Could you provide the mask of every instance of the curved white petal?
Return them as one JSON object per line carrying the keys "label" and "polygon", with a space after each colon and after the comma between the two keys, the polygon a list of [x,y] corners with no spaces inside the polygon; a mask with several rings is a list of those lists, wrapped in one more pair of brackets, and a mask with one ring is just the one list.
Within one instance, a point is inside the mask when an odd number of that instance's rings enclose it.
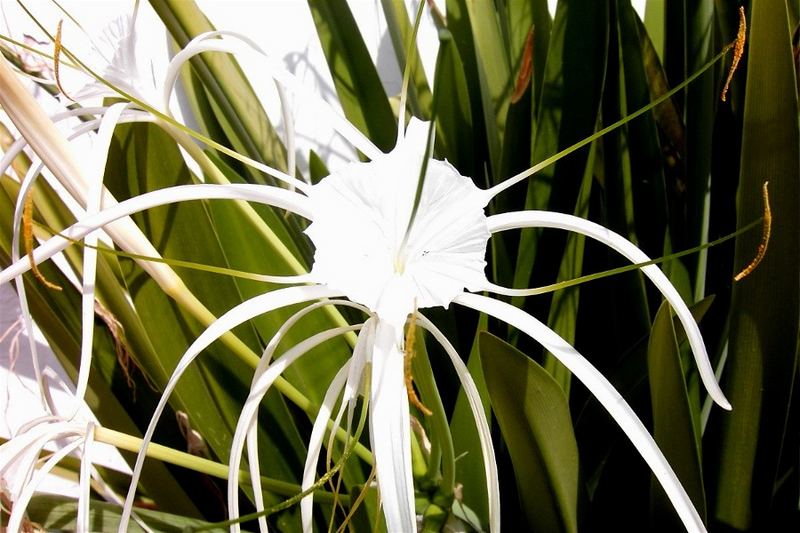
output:
{"label": "curved white petal", "polygon": [[[162,107],[172,117],[169,106],[171,96],[174,91],[180,69],[195,55],[192,51],[197,44],[205,40],[227,35],[241,40],[263,55],[267,55],[255,42],[240,33],[231,31],[210,31],[197,36],[187,43],[183,50],[191,50],[180,57],[174,57],[170,62],[165,77],[165,81],[162,88]],[[283,85],[274,79],[280,103],[282,117],[286,135],[285,142],[287,157],[287,176],[295,176],[296,169],[295,124],[290,102]],[[290,183],[291,188],[295,186]]]}
{"label": "curved white petal", "polygon": [[436,326],[428,318],[418,314],[418,323],[425,329],[429,331],[440,344],[450,358],[460,380],[477,427],[485,472],[489,502],[488,508],[489,516],[489,531],[494,532],[500,532],[500,506],[499,479],[490,429],[479,393],[469,371],[450,342]]}
{"label": "curved white petal", "polygon": [[[193,184],[166,188],[143,194],[124,201],[85,219],[61,232],[67,239],[55,235],[34,251],[34,260],[38,264],[58,253],[71,244],[71,240],[81,239],[90,232],[125,216],[157,206],[192,200],[223,199],[243,200],[266,204],[291,211],[307,218],[312,217],[307,205],[307,199],[303,196],[287,190],[263,185],[237,184],[222,185],[204,184]],[[15,262],[0,273],[0,284],[5,282],[29,270],[31,266],[26,258]]]}
{"label": "curved white petal", "polygon": [[78,439],[63,446],[51,456],[40,468],[25,487],[15,501],[7,526],[7,531],[20,531],[26,508],[38,487],[54,467],[66,456],[70,454],[82,445],[82,439]]}
{"label": "curved white petal", "polygon": [[8,529],[13,532],[17,530],[12,524],[19,524],[23,517],[28,503],[36,488],[43,478],[42,471],[48,472],[63,456],[75,449],[71,444],[66,445],[69,449],[61,454],[58,459],[46,464],[35,473],[35,468],[39,460],[39,455],[48,442],[64,439],[76,439],[73,444],[80,445],[86,429],[74,423],[64,422],[61,417],[45,416],[31,421],[20,429],[19,433],[0,447],[0,477],[9,482],[8,491],[14,506]]}
{"label": "curved white petal", "polygon": [[[238,52],[237,48],[222,40],[214,39],[208,41],[198,40],[202,35],[197,37],[173,57],[168,68],[162,94],[164,105],[167,106],[181,67],[194,56],[204,52],[217,52],[234,54]],[[247,158],[247,164],[289,185],[292,189],[296,188],[304,192],[308,190],[308,184],[284,172],[254,160]],[[214,34],[226,33],[228,32],[210,32]]]}
{"label": "curved white petal", "polygon": [[345,429],[349,435],[358,397],[364,382],[364,370],[372,355],[372,347],[374,347],[377,319],[372,317],[365,322],[362,330],[359,334],[351,359],[347,380],[342,397],[342,403],[334,421],[333,428],[329,438],[327,460],[328,464],[332,461],[331,452],[333,448],[333,437],[340,426],[345,407],[347,408],[347,417]]}
{"label": "curved white petal", "polygon": [[615,420],[635,446],[659,481],[685,526],[690,531],[706,532],[706,530],[702,520],[673,470],[665,458],[650,434],[624,399],[614,388],[608,380],[579,353],[556,333],[535,318],[512,305],[479,295],[465,293],[457,298],[455,302],[497,318],[526,333],[559,359],[591,392]]}
{"label": "curved white petal", "polygon": [[[0,175],[5,174],[14,160],[28,144],[26,137],[19,137],[7,148],[0,159]],[[54,124],[66,119],[78,116],[86,116],[103,114],[109,107],[80,107],[82,108],[71,109],[50,115],[50,119]]]}
{"label": "curved white petal", "polygon": [[[19,262],[20,258],[19,249],[24,201],[31,190],[44,165],[38,157],[34,157],[31,166],[22,180],[16,202],[13,220],[11,257],[12,262]],[[35,379],[38,385],[43,406],[46,411],[53,412],[53,406],[47,401],[48,395],[43,388],[43,379],[39,363],[37,343],[30,334],[28,339]],[[29,310],[25,287],[19,274],[15,279],[21,313],[26,331],[33,331],[32,317]],[[16,156],[27,143],[23,136],[16,141],[0,163],[0,169],[4,172],[14,159],[10,155]],[[68,136],[69,141],[96,129],[102,121],[98,119],[80,125]],[[87,349],[85,344],[91,344],[92,334],[83,334],[82,339],[82,350],[81,361],[89,361],[87,354],[92,346]],[[78,393],[82,397],[85,387],[81,388],[82,380],[88,380],[88,365],[83,363],[79,372]],[[68,200],[69,195],[57,181],[52,180],[45,174],[47,180],[62,199]],[[86,211],[65,201],[66,204],[77,218],[81,219],[86,216]],[[87,315],[84,304],[83,321],[84,327],[93,328],[93,318],[86,319]],[[76,115],[75,109],[68,112],[54,115],[58,120]],[[89,108],[90,112],[106,112],[110,108]],[[140,118],[128,116],[123,121],[137,120]],[[111,119],[120,121],[115,112]],[[91,267],[88,276],[92,277]],[[90,297],[84,294],[84,300]]]}
{"label": "curved white petal", "polygon": [[[94,336],[95,300],[95,289],[98,234],[92,231],[84,237],[83,275],[81,295],[81,316],[82,324],[80,361],[73,406],[67,418],[72,418],[81,407],[88,383],[92,357],[92,349]],[[96,215],[100,210],[103,190],[103,181],[110,143],[115,129],[128,105],[127,103],[119,103],[111,106],[102,117],[93,149],[96,154],[89,173],[91,181],[87,195],[86,216]]]}
{"label": "curved white petal", "polygon": [[[47,442],[61,438],[74,435],[78,433],[74,425],[66,422],[62,422],[56,417],[45,417],[28,425],[12,438],[0,446],[0,477],[5,478],[9,483],[9,490],[12,496],[17,495],[23,490],[32,474],[40,452]],[[16,469],[14,476],[9,476],[7,472]]]}
{"label": "curved white petal", "polygon": [[89,421],[83,441],[83,448],[80,459],[80,494],[78,500],[78,507],[76,521],[76,531],[89,531],[90,491],[90,483],[93,466],[91,453],[94,440],[94,423]]}
{"label": "curved white petal", "polygon": [[[244,163],[288,184],[292,190],[297,189],[307,193],[310,184],[294,177],[295,161],[294,132],[294,120],[289,108],[288,99],[285,94],[284,87],[301,96],[308,102],[319,109],[322,115],[327,117],[333,128],[358,149],[372,159],[382,154],[361,132],[317,96],[310,93],[295,77],[267,55],[256,43],[239,33],[230,31],[214,31],[197,36],[173,58],[169,66],[163,90],[164,105],[167,106],[181,66],[194,56],[204,52],[217,52],[235,54],[242,52],[256,52],[267,59],[260,64],[265,68],[275,81],[280,100],[287,138],[287,158],[288,174],[250,158],[243,158]],[[230,42],[216,37],[234,37],[238,41]],[[242,48],[242,43],[248,48]]]}
{"label": "curved white petal", "polygon": [[[229,464],[228,491],[228,500],[229,514],[232,520],[238,516],[238,474],[245,435],[250,431],[255,431],[256,416],[258,407],[264,396],[277,378],[292,364],[299,358],[321,343],[346,333],[360,329],[361,324],[352,326],[345,326],[334,328],[318,333],[294,346],[272,364],[254,380],[247,399],[242,409],[232,443]],[[239,532],[239,523],[231,524],[231,532]],[[259,478],[260,472],[251,468],[251,474],[254,479]],[[250,450],[252,457],[257,457],[258,450]],[[260,480],[253,485],[260,493]],[[261,528],[266,528],[265,520]],[[267,359],[263,356],[262,361]]]}
{"label": "curved white petal", "polygon": [[379,490],[388,532],[416,532],[416,521],[410,445],[410,418],[408,401],[404,378],[404,353],[402,349],[402,333],[385,321],[378,320],[372,363],[372,371],[369,412],[370,439],[374,456]]}
{"label": "curved white petal", "polygon": [[[310,488],[314,483],[317,465],[326,427],[337,399],[341,393],[347,379],[350,362],[349,360],[339,370],[331,382],[315,419],[309,441],[307,455],[304,467],[301,489],[304,491]],[[300,503],[301,511],[301,520],[303,531],[307,533],[312,533],[312,520],[313,492],[302,499]]]}
{"label": "curved white petal", "polygon": [[[107,82],[123,90],[140,100],[154,105],[157,101],[157,95],[154,81],[152,74],[148,74],[151,66],[143,64],[137,56],[136,49],[137,38],[136,34],[135,15],[124,15],[113,20],[103,29],[100,40],[105,53],[94,47],[103,58],[105,63],[102,67],[102,78]],[[74,100],[79,101],[98,96],[117,96],[119,95],[98,79],[89,83],[71,96]]]}
{"label": "curved white petal", "polygon": [[214,321],[192,344],[180,359],[170,379],[166,385],[143,438],[142,445],[133,470],[131,483],[120,520],[119,529],[120,533],[124,533],[128,526],[133,503],[147,448],[151,440],[158,421],[179,378],[197,356],[213,342],[227,332],[246,321],[275,309],[316,299],[335,297],[339,294],[324,286],[301,286],[281,289],[257,296],[236,306]]}
{"label": "curved white petal", "polygon": [[[248,51],[255,52],[263,56],[262,67],[266,69],[273,79],[297,95],[302,97],[305,103],[313,106],[330,121],[332,127],[355,147],[372,160],[382,153],[372,142],[321,98],[307,89],[294,75],[273,59],[260,47],[253,41],[240,33],[231,31],[212,31],[197,36],[173,58],[164,85],[164,100],[168,101],[174,85],[180,65],[190,57],[206,51],[214,51],[234,54]],[[237,40],[231,43],[216,37],[231,37]],[[241,49],[241,44],[247,45],[247,49]]]}
{"label": "curved white petal", "polygon": [[[287,319],[269,341],[262,354],[251,381],[251,391],[260,377],[268,368],[277,347],[289,330],[302,318],[311,312],[322,307],[330,305],[343,305],[365,311],[364,307],[345,300],[331,300],[325,299],[307,306],[297,312]],[[249,461],[248,463],[254,498],[254,502],[257,512],[264,509],[260,475],[260,468],[258,454],[258,432],[254,421],[257,414],[258,405],[266,392],[265,390],[258,400],[254,399],[255,410],[248,425],[241,427],[246,429],[246,441]],[[231,449],[240,449],[239,439],[243,437],[238,434],[239,428],[239,421],[234,435]],[[259,517],[260,528],[266,531],[266,517]],[[240,416],[241,421],[244,417],[244,410]],[[231,486],[229,482],[229,492]],[[229,493],[229,498],[233,497]]]}
{"label": "curved white petal", "polygon": [[[562,229],[579,233],[588,236],[605,244],[635,263],[646,262],[651,259],[632,243],[618,234],[598,224],[572,215],[543,211],[521,211],[495,215],[488,218],[489,230],[493,233],[509,229],[515,229],[527,227],[540,227]],[[726,410],[730,410],[731,406],[717,383],[700,331],[688,308],[670,281],[656,265],[648,265],[641,269],[663,294],[675,311],[685,330],[702,380],[707,390],[716,403]]]}

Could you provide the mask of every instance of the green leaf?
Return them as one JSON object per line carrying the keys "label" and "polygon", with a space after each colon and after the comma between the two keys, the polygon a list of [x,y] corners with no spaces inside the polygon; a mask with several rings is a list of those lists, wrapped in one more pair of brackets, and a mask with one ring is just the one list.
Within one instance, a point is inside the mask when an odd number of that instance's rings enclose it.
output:
{"label": "green leaf", "polygon": [[[777,480],[782,474],[778,470],[782,454],[788,413],[797,366],[800,286],[797,269],[800,259],[797,218],[800,205],[800,130],[798,124],[798,101],[789,24],[785,2],[753,2],[751,16],[738,201],[738,226],[758,217],[763,213],[761,187],[768,180],[772,212],[772,231],[766,256],[754,272],[733,286],[726,386],[734,411],[721,414],[721,445],[715,462],[718,469],[714,512],[717,519],[737,529],[771,529],[771,508]],[[741,269],[751,261],[759,244],[759,236],[748,232],[737,239],[734,268]]]}
{"label": "green leaf", "polygon": [[[138,358],[142,351],[136,343],[138,331],[135,323],[126,322],[127,347],[133,360],[126,370],[116,351],[113,340],[107,330],[98,324],[95,329],[93,360],[94,371],[90,373],[85,401],[101,423],[138,436],[142,421],[141,406],[153,403],[157,397],[136,369]],[[64,290],[55,292],[45,287],[28,274],[24,278],[30,312],[35,322],[44,325],[43,331],[48,344],[72,380],[76,379],[78,372],[81,338],[80,296],[71,284],[51,262],[47,262],[39,266],[46,278],[62,286]],[[141,485],[152,498],[166,499],[169,510],[192,516],[199,515],[195,505],[176,479],[162,464],[151,461],[145,464]],[[19,184],[2,176],[0,201],[0,260],[5,264],[10,263],[11,215],[14,211],[13,202],[19,192]],[[37,222],[61,227],[58,222],[69,219],[70,215],[52,190],[41,183],[34,188],[35,211],[43,216]],[[111,299],[103,299],[103,295],[110,295],[115,282],[108,272],[108,266],[102,255],[99,259],[96,285],[99,299],[121,320],[125,320],[124,311],[118,310]],[[71,262],[81,261],[80,255],[72,248],[66,250],[65,254]],[[175,427],[178,440],[176,445],[183,446],[184,442]],[[133,380],[133,390],[127,379],[129,375]]]}
{"label": "green leaf", "polygon": [[[479,100],[479,109],[483,117],[490,164],[488,171],[492,181],[500,179],[501,151],[508,107],[513,86],[507,36],[502,31],[500,17],[492,0],[477,0],[473,1],[457,0],[447,2],[448,28],[452,31],[461,56],[464,61],[467,78],[471,84],[469,88],[471,97]],[[475,106],[476,100],[473,100],[473,117],[476,112]]]}
{"label": "green leaf", "polygon": [[[549,45],[552,22],[547,0],[527,0],[516,2],[506,2],[505,7],[509,30],[509,51],[511,59],[512,72],[517,75],[529,31],[533,29],[534,34],[533,43],[533,66],[532,85],[534,89],[532,93],[534,103],[538,102],[540,93]],[[532,131],[525,136],[531,135]]]}
{"label": "green leaf", "polygon": [[[281,169],[286,169],[286,158],[285,149],[269,120],[258,98],[235,59],[227,54],[200,54],[191,60],[192,67],[198,75],[207,94],[207,102],[211,103],[214,115],[230,140],[232,148],[256,160],[261,161]],[[150,4],[161,18],[173,38],[181,48],[197,35],[215,29],[193,0],[151,0]],[[259,179],[269,183],[272,178],[261,175]]]}
{"label": "green leaf", "polygon": [[314,150],[310,150],[309,155],[309,176],[313,183],[316,183],[323,178],[329,175],[330,173],[324,162]]}
{"label": "green leaf", "polygon": [[[186,410],[193,428],[201,434],[215,455],[223,461],[228,459],[231,438],[252,376],[252,369],[218,342],[199,357],[177,384],[176,392]],[[121,125],[115,133],[106,170],[107,186],[116,197],[123,198],[168,186],[191,183],[189,172],[174,142],[157,125]],[[164,257],[189,260],[211,265],[229,266],[209,211],[201,202],[185,202],[180,204],[154,209],[135,215],[134,219]],[[167,376],[171,374],[179,358],[204,328],[184,311],[132,262],[123,262],[126,283],[143,325],[151,339],[157,359],[141,362],[146,367],[161,366]],[[262,462],[277,456],[283,457],[282,462],[271,461],[274,478],[295,482],[302,470],[305,448],[294,421],[278,394],[268,394],[263,408],[272,418],[272,429],[268,432],[262,427],[259,435]],[[188,288],[218,316],[244,300],[234,280],[211,273],[184,269],[178,273]],[[252,325],[244,325],[234,330],[238,337],[254,350],[258,350],[261,342]]]}
{"label": "green leaf", "polygon": [[[29,519],[33,522],[38,524],[48,531],[74,531],[76,527],[77,512],[78,506],[77,501],[60,496],[50,495],[37,495],[32,499],[27,509]],[[135,513],[153,532],[174,533],[180,533],[193,530],[191,528],[209,526],[208,522],[174,514],[145,509],[136,508]],[[113,531],[118,529],[121,512],[121,506],[95,500],[91,500],[88,521],[89,531]],[[132,521],[128,531],[135,532],[146,532],[136,521]],[[226,528],[213,528],[206,531],[223,532]]]}
{"label": "green leaf", "polygon": [[666,19],[665,13],[666,5],[666,0],[649,0],[646,4],[645,11],[644,24],[647,28],[646,33],[652,41],[653,52],[663,61],[665,44],[665,33],[666,29],[665,25]]}
{"label": "green leaf", "polygon": [[[559,2],[552,28],[541,97],[539,104],[532,161],[538,162],[579,141],[594,133],[598,120],[607,59],[608,37],[608,7],[605,2],[592,2],[580,8],[569,2]],[[546,209],[562,212],[573,212],[587,161],[589,150],[585,148],[543,169],[529,180],[525,209]],[[533,278],[539,284],[555,279],[566,241],[566,234],[560,232],[541,235],[541,231],[523,231],[518,245],[513,287],[529,287]],[[537,266],[536,275],[532,277],[535,262],[539,261],[539,250],[549,250]]]}
{"label": "green leaf", "polygon": [[492,405],[513,462],[516,479],[529,530],[553,532],[560,531],[578,531],[578,452],[567,399],[562,389],[544,369],[510,345],[487,332],[480,335],[481,360]]}
{"label": "green leaf", "polygon": [[[680,165],[672,170],[680,193],[676,195],[677,211],[686,215],[671,218],[673,243],[676,249],[690,248],[707,240],[709,227],[707,201],[711,167],[712,139],[717,92],[716,73],[713,69],[706,72],[675,98],[678,107],[683,109],[683,118],[686,126],[685,147],[681,154]],[[697,71],[713,57],[715,48],[715,22],[714,18],[715,2],[711,0],[666,2],[666,48],[664,62],[668,78],[673,86]],[[684,259],[695,284],[695,298],[700,299],[704,294],[705,263],[706,253]]]}
{"label": "green leaf", "polygon": [[[400,71],[404,72],[408,61],[407,54],[408,48],[412,35],[413,25],[409,19],[405,4],[402,0],[381,0],[384,15],[386,19],[386,23]],[[414,42],[411,76],[408,91],[408,101],[413,114],[423,120],[428,120],[431,113],[432,94],[425,74],[417,47]]]}
{"label": "green leaf", "polygon": [[436,123],[436,141],[443,156],[462,172],[469,176],[476,166],[472,112],[470,106],[469,91],[463,66],[457,46],[451,40],[440,44],[440,52],[437,58],[437,70],[440,79],[435,80],[437,91],[446,96],[437,98]]}
{"label": "green leaf", "polygon": [[395,145],[396,123],[385,92],[346,0],[308,0],[309,5],[342,108],[349,121],[366,135],[380,149],[387,152]]}
{"label": "green leaf", "polygon": [[[701,516],[705,519],[706,515],[705,494],[701,466],[699,424],[693,416],[669,303],[664,301],[654,319],[647,352],[648,368],[653,419],[654,438]],[[653,522],[661,530],[677,530],[681,526],[671,504],[657,481],[652,477],[651,486],[651,502]]]}
{"label": "green leaf", "polygon": [[[487,488],[485,472],[481,459],[481,447],[473,415],[464,391],[460,390],[458,394],[450,425],[455,454],[458,459],[456,463],[456,479],[463,484],[463,503],[470,508],[478,515],[481,524],[489,524]],[[467,367],[480,395],[487,420],[491,425],[491,409],[479,353],[479,335],[487,329],[488,319],[486,315],[480,315],[474,339],[467,363]]]}
{"label": "green leaf", "polygon": [[[511,101],[508,108],[502,147],[501,164],[498,179],[505,179],[530,167],[534,144],[535,120],[540,99],[550,38],[552,22],[546,0],[526,0],[515,2],[506,2],[505,13],[500,14],[507,19],[511,73],[510,79],[512,95],[519,89],[526,86],[520,83],[527,83],[527,87],[516,102]],[[513,199],[502,198],[498,200],[498,210],[518,209],[522,206]],[[530,79],[526,81],[522,71],[526,61],[531,61]],[[533,37],[528,50],[529,32],[533,32]]]}
{"label": "green leaf", "polygon": [[[548,317],[548,326],[561,336],[567,342],[574,343],[576,338],[578,310],[580,295],[580,286],[575,286],[554,293]],[[557,282],[576,278],[582,275],[583,268],[585,236],[572,232],[567,238],[567,244],[559,268]],[[594,178],[593,174],[597,145],[592,143],[581,187],[576,204],[574,214],[587,219],[589,210],[589,199]],[[555,356],[548,352],[545,357],[543,366],[561,386],[569,397],[571,378],[571,374],[561,362]]]}
{"label": "green leaf", "polygon": [[482,90],[478,79],[475,47],[469,17],[463,0],[446,0],[447,28],[451,33],[463,66],[470,104],[470,113],[472,117],[472,145],[474,152],[474,168],[469,168],[462,164],[458,169],[466,175],[471,176],[476,183],[489,186],[489,172],[491,167],[487,133],[486,119],[484,113]]}
{"label": "green leaf", "polygon": [[[226,266],[249,272],[258,272],[276,275],[294,275],[293,267],[257,229],[252,221],[243,218],[235,202],[221,201],[206,202],[205,210],[213,223],[214,239],[218,240],[222,255],[207,260],[223,261]],[[344,336],[331,340],[312,350],[288,369],[284,375],[316,405],[320,405],[331,379],[351,354],[351,347]],[[343,319],[335,310],[320,310],[309,315],[287,333],[281,347],[290,347],[302,341],[311,334],[344,324]],[[261,340],[265,343],[297,309],[287,308],[256,317],[252,322]],[[277,286],[254,281],[238,279],[233,282],[242,300],[276,289]],[[280,227],[280,215],[268,207],[251,204],[258,214],[270,228]],[[240,178],[218,158],[213,158],[216,164],[233,183],[240,182]],[[281,239],[292,251],[296,250],[291,240],[281,234]],[[219,282],[227,284],[230,280],[224,279]]]}
{"label": "green leaf", "polygon": [[[640,247],[650,256],[659,256],[664,248],[664,239],[669,214],[665,179],[662,164],[663,155],[654,113],[647,113],[627,123],[623,129],[626,133],[631,172],[630,194],[632,198],[635,231]],[[624,79],[624,116],[651,103],[652,95],[647,62],[657,62],[649,67],[656,73],[661,72],[655,55],[645,56],[647,37],[640,19],[629,3],[621,2],[619,8],[619,42]],[[655,110],[671,107],[662,105]]]}

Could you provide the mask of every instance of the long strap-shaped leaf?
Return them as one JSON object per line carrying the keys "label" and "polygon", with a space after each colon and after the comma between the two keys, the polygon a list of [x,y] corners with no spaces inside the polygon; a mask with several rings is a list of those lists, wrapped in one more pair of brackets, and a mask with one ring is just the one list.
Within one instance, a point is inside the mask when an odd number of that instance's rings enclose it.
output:
{"label": "long strap-shaped leaf", "polygon": [[345,0],[308,0],[309,4],[319,36],[343,110],[349,121],[363,132],[382,150],[388,151],[393,147],[395,140],[395,121],[385,92],[351,12]]}
{"label": "long strap-shaped leaf", "polygon": [[[797,269],[800,258],[797,216],[800,209],[800,128],[798,124],[798,100],[789,24],[785,2],[752,2],[738,202],[738,224],[762,213],[761,187],[768,179],[773,223],[767,254],[755,271],[734,286],[730,319],[728,386],[735,411],[722,420],[722,445],[719,451],[717,489],[714,513],[718,519],[738,529],[769,528],[770,511],[796,370],[800,288]],[[756,254],[759,236],[743,234],[736,242],[735,269],[743,268]]]}

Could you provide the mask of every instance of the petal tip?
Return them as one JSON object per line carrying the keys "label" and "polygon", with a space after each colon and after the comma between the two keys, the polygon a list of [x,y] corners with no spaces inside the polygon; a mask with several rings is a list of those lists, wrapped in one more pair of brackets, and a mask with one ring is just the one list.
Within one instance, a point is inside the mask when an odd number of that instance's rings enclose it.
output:
{"label": "petal tip", "polygon": [[720,398],[716,399],[716,403],[722,408],[727,411],[732,411],[732,406],[728,400],[723,396]]}

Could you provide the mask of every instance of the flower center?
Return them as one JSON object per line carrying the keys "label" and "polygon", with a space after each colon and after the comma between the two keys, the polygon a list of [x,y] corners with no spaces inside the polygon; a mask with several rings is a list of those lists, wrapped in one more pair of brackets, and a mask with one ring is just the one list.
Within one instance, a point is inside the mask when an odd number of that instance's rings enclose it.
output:
{"label": "flower center", "polygon": [[368,163],[352,163],[325,178],[310,191],[314,220],[306,231],[316,248],[312,273],[318,281],[341,291],[353,301],[363,304],[382,318],[402,327],[416,300],[419,308],[439,306],[445,307],[464,290],[479,290],[485,285],[485,253],[489,236],[484,211],[486,200],[480,189],[445,161],[430,160],[419,206],[409,232],[406,236],[418,179],[419,161],[400,145],[390,153]]}

